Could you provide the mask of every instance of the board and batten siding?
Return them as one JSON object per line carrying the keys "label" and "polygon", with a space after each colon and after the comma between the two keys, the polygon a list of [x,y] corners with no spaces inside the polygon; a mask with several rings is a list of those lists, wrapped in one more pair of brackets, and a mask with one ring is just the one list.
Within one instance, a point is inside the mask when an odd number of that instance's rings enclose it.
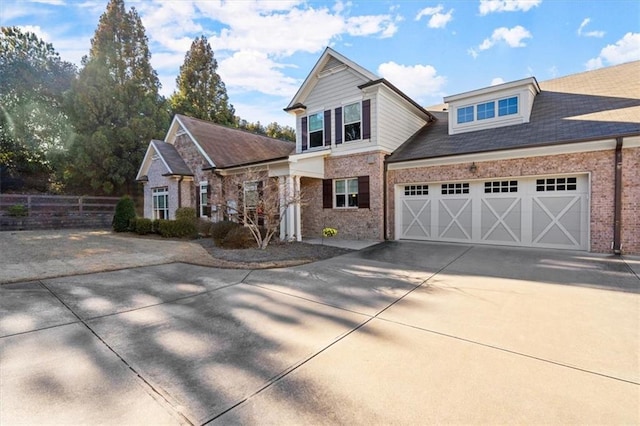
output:
{"label": "board and batten siding", "polygon": [[377,110],[375,115],[378,121],[376,124],[378,132],[378,138],[377,145],[381,148],[387,151],[392,152],[411,137],[412,135],[426,124],[425,120],[417,116],[406,108],[406,104],[400,102],[397,96],[385,90],[380,90],[377,95]]}

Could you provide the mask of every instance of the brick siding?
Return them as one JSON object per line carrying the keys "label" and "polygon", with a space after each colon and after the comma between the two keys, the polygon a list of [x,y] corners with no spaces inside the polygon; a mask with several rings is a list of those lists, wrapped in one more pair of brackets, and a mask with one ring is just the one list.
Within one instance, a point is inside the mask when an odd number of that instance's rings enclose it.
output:
{"label": "brick siding", "polygon": [[384,235],[383,228],[384,213],[383,208],[383,169],[384,153],[365,153],[325,158],[325,179],[355,178],[361,176],[369,176],[370,209],[323,209],[322,202],[322,179],[301,178],[301,186],[305,201],[302,210],[302,234],[304,238],[320,238],[323,227],[331,227],[338,230],[337,238],[354,239],[365,239],[382,240]]}

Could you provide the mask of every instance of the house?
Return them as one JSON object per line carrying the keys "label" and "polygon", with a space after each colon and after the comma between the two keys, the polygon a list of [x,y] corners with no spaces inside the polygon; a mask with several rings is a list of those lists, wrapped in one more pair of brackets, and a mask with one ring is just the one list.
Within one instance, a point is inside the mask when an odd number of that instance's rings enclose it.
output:
{"label": "house", "polygon": [[[565,249],[601,252],[640,253],[640,61],[633,62],[541,82],[533,77],[445,97],[445,108],[424,108],[386,80],[365,69],[334,50],[327,47],[285,110],[296,116],[296,145],[265,138],[261,154],[244,160],[248,146],[234,130],[177,115],[164,142],[152,141],[138,176],[145,184],[145,216],[154,217],[158,189],[169,193],[166,215],[171,217],[173,206],[198,204],[203,217],[222,199],[224,177],[257,166],[271,179],[277,179],[283,192],[304,194],[305,203],[290,205],[283,214],[280,237],[288,240],[319,236],[324,227],[337,228],[342,238],[369,239],[404,239]],[[232,144],[233,160],[223,160],[223,155]],[[216,137],[208,132],[223,132],[225,137]],[[211,213],[212,220],[221,218]]]}

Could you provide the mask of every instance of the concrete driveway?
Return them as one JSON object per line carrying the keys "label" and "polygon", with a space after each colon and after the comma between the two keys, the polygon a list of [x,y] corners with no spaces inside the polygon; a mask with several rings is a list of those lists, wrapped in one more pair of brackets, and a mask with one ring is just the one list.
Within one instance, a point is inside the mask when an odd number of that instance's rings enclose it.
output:
{"label": "concrete driveway", "polygon": [[640,262],[636,258],[623,259],[572,252],[389,241],[345,256],[297,267],[262,271],[227,270],[175,263],[1,285],[0,294],[0,424],[424,424],[429,423],[640,424]]}

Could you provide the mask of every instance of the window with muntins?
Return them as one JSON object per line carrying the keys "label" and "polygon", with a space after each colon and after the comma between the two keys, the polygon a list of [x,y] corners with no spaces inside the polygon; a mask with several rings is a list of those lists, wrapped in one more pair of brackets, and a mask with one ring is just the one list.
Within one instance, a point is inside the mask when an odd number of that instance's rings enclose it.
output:
{"label": "window with muntins", "polygon": [[340,179],[334,181],[334,186],[335,208],[358,208],[358,178],[352,178],[350,179]]}
{"label": "window with muntins", "polygon": [[512,193],[518,191],[518,181],[494,181],[492,182],[485,182],[484,187],[484,193]]}
{"label": "window with muntins", "polygon": [[469,183],[451,183],[449,184],[442,184],[441,191],[442,195],[469,194]]}
{"label": "window with muntins", "polygon": [[407,196],[411,196],[428,195],[428,185],[406,185],[404,188],[404,195]]}
{"label": "window with muntins", "polygon": [[153,219],[169,219],[168,194],[168,187],[152,188],[152,190]]}
{"label": "window with muntins", "polygon": [[556,178],[536,179],[536,191],[539,192],[566,191],[573,191],[577,190],[577,177],[563,177],[561,178]]}
{"label": "window with muntins", "polygon": [[206,216],[207,207],[208,203],[208,185],[206,182],[202,182],[199,187],[200,205],[200,216]]}
{"label": "window with muntins", "polygon": [[457,110],[457,123],[463,123],[472,122],[474,119],[474,106],[469,106],[465,107],[459,108]]}
{"label": "window with muntins", "polygon": [[493,118],[495,117],[495,102],[491,101],[493,102],[489,102],[477,105],[477,120],[483,120]]}
{"label": "window with muntins", "polygon": [[308,116],[308,120],[309,148],[320,147],[324,146],[324,112],[321,111],[315,114]]}
{"label": "window with muntins", "polygon": [[518,113],[518,97],[511,97],[510,98],[504,99],[498,101],[498,112],[499,116],[503,116],[510,115]]}
{"label": "window with muntins", "polygon": [[344,140],[345,142],[357,140],[361,140],[361,124],[362,120],[361,111],[361,106],[360,102],[344,106],[343,110],[344,118]]}

